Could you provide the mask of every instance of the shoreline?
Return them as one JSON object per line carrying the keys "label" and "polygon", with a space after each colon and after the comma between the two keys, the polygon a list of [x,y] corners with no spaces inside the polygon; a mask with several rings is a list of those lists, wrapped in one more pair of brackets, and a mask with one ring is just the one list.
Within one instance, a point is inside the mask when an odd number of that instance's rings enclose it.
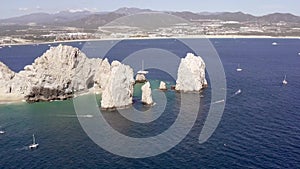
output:
{"label": "shoreline", "polygon": [[199,35],[195,36],[183,36],[163,37],[139,37],[119,38],[111,38],[91,39],[85,39],[69,40],[63,41],[43,42],[32,42],[24,43],[4,44],[0,44],[0,47],[12,46],[31,45],[37,45],[50,44],[65,43],[80,42],[84,42],[103,41],[108,41],[135,40],[144,40],[163,39],[190,39],[194,38],[205,39],[300,39],[300,35],[299,37],[295,36],[279,36],[277,37],[273,36],[269,36],[261,35],[263,36],[253,35]]}

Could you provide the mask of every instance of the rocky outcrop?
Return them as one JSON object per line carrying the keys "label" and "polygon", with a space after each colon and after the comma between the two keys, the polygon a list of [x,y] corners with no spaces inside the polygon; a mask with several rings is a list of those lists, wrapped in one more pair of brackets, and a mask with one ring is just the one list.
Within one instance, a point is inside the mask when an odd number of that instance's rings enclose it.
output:
{"label": "rocky outcrop", "polygon": [[151,105],[153,104],[152,93],[150,85],[150,83],[149,82],[145,83],[141,88],[142,92],[142,103],[146,105]]}
{"label": "rocky outcrop", "polygon": [[6,87],[6,83],[11,80],[15,77],[15,73],[11,70],[4,64],[1,61],[0,64],[0,85],[1,83],[0,88],[0,94],[6,94],[11,93],[11,89],[10,87]]}
{"label": "rocky outcrop", "polygon": [[178,71],[178,75],[175,89],[179,91],[189,92],[192,91],[199,91],[202,89],[207,86],[207,82],[205,78],[205,64],[201,57],[200,56],[196,56],[192,53],[188,53],[186,57],[181,59],[181,62]]}
{"label": "rocky outcrop", "polygon": [[138,83],[142,83],[147,82],[147,80],[144,74],[139,74],[139,72],[136,76],[135,82]]}
{"label": "rocky outcrop", "polygon": [[135,81],[134,80],[134,75],[133,70],[130,66],[122,64],[121,63],[117,61],[113,61],[111,65],[108,81],[102,94],[101,107],[103,109],[107,109],[122,108],[131,105],[133,102],[133,89]]}
{"label": "rocky outcrop", "polygon": [[160,83],[159,90],[167,90],[167,87],[165,82],[161,81]]}
{"label": "rocky outcrop", "polygon": [[78,49],[70,46],[59,45],[59,46],[51,48],[40,57],[36,59],[32,65],[25,66],[23,71],[16,73],[11,72],[4,65],[0,65],[1,72],[5,72],[1,76],[0,81],[5,81],[5,83],[1,83],[0,92],[4,93],[5,92],[11,95],[17,95],[22,97],[29,102],[46,101],[59,99],[60,100],[72,97],[73,93],[79,91],[86,91],[91,88],[97,83],[100,88],[104,88],[107,84],[107,71],[110,71],[110,66],[107,60],[102,61],[101,59],[88,59],[85,54]]}

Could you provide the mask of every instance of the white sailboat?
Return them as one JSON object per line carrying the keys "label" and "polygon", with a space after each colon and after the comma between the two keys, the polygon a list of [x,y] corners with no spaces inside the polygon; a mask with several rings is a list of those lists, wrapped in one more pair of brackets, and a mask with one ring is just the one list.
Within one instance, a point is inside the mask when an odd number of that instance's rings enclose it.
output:
{"label": "white sailboat", "polygon": [[35,137],[33,133],[33,143],[29,145],[29,149],[37,149],[39,145],[39,143],[38,145],[35,141]]}
{"label": "white sailboat", "polygon": [[277,42],[273,42],[272,44],[273,46],[277,46],[279,44]]}
{"label": "white sailboat", "polygon": [[145,75],[149,73],[149,72],[144,70],[144,60],[142,60],[142,70],[138,71],[137,74],[141,74]]}
{"label": "white sailboat", "polygon": [[240,68],[240,64],[238,64],[238,68],[235,70],[238,72],[240,72],[244,69]]}
{"label": "white sailboat", "polygon": [[283,85],[287,85],[288,83],[286,79],[286,75],[285,74],[284,80],[282,82]]}

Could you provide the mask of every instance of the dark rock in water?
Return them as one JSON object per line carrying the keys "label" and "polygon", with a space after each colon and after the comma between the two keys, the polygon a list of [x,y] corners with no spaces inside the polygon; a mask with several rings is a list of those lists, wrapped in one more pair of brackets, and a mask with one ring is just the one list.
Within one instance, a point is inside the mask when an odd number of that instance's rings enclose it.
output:
{"label": "dark rock in water", "polygon": [[44,101],[61,100],[65,100],[73,97],[73,93],[67,93],[63,90],[53,88],[53,89],[41,87],[34,86],[36,87],[32,87],[30,92],[29,94],[25,96],[26,101],[30,103]]}
{"label": "dark rock in water", "polygon": [[171,90],[176,90],[176,86],[174,85],[172,85],[171,88]]}

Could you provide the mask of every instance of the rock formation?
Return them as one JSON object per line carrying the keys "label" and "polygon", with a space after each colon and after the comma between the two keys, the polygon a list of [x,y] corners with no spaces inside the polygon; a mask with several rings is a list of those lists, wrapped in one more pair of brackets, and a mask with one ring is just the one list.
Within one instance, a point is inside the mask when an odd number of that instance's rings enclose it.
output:
{"label": "rock formation", "polygon": [[144,74],[139,74],[139,72],[136,76],[135,82],[138,83],[142,83],[147,82],[147,80]]}
{"label": "rock formation", "polygon": [[3,96],[4,93],[8,94],[6,93],[11,93],[11,88],[5,86],[6,83],[11,80],[15,77],[15,73],[11,70],[4,64],[1,61],[0,64],[0,84],[1,84],[0,88],[0,92]]}
{"label": "rock formation", "polygon": [[133,102],[133,89],[135,81],[134,82],[133,74],[134,76],[133,70],[130,66],[122,64],[121,63],[117,61],[113,61],[111,65],[108,81],[106,86],[102,94],[101,107],[103,109],[107,109],[122,108],[131,105]]}
{"label": "rock formation", "polygon": [[150,83],[148,82],[144,84],[141,89],[142,89],[142,100],[143,104],[150,105],[152,105],[153,104],[152,93],[150,86]]}
{"label": "rock formation", "polygon": [[1,87],[0,85],[0,94],[5,93],[1,96],[6,98],[6,95],[15,95],[20,96],[24,99],[29,102],[46,101],[60,99],[65,99],[71,97],[75,91],[85,91],[91,88],[96,84],[101,88],[106,88],[108,76],[106,75],[110,70],[110,66],[107,60],[102,61],[101,59],[89,59],[77,48],[60,45],[56,47],[52,47],[40,57],[36,59],[32,65],[25,66],[24,70],[18,73],[15,73],[9,70],[4,64],[0,64],[1,73],[0,76]]}
{"label": "rock formation", "polygon": [[189,92],[192,91],[199,91],[202,89],[207,86],[207,82],[205,78],[205,64],[201,57],[200,56],[196,56],[192,53],[188,53],[186,57],[181,59],[181,62],[178,71],[178,75],[175,89],[179,91]]}
{"label": "rock formation", "polygon": [[160,83],[159,89],[162,90],[167,90],[166,83],[162,81]]}

